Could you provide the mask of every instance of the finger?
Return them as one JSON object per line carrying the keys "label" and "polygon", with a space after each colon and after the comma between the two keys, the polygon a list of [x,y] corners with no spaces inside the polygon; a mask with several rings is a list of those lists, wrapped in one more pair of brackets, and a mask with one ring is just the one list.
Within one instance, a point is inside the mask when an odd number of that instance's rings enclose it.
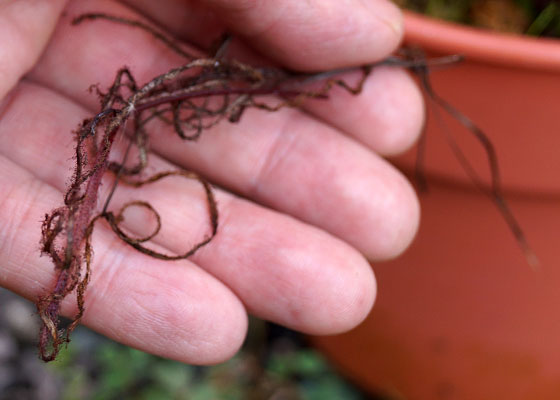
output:
{"label": "finger", "polygon": [[[251,0],[201,0],[197,3],[212,9],[229,30],[248,41],[259,51],[271,58],[294,69],[311,70],[322,70],[351,65],[358,65],[381,59],[393,51],[400,41],[403,29],[401,13],[395,5],[386,0],[349,0],[343,1],[329,0],[266,2]],[[155,11],[155,5],[145,1],[133,6],[142,10],[145,15],[165,18],[175,10],[183,10],[197,4],[191,1],[181,4],[175,1],[158,4],[163,10]],[[197,40],[191,29],[185,30],[180,20],[173,18],[168,20],[173,31],[182,33],[184,38]]]}
{"label": "finger", "polygon": [[[418,87],[408,74],[394,67],[378,68],[368,79],[360,95],[356,96],[350,95],[346,90],[336,87],[330,91],[330,99],[326,101],[308,101],[303,108],[315,116],[347,133],[380,154],[388,156],[398,154],[408,149],[416,140],[420,134],[424,118],[423,99]],[[138,1],[124,1],[127,5],[184,40],[207,48],[214,39],[219,37],[224,28],[220,25],[216,15],[206,7],[206,2],[200,1],[168,0],[155,6],[151,1],[142,0]],[[230,45],[228,56],[236,58],[240,55],[250,58],[256,58],[243,45],[236,41]],[[205,21],[204,27],[198,25],[191,20]],[[361,63],[370,63],[376,60],[373,58],[368,60],[364,59]],[[347,45],[352,45],[352,38],[347,38]],[[344,77],[348,81],[357,80],[350,77]],[[356,10],[348,9],[347,14]],[[340,57],[344,57],[344,53],[338,53]],[[328,66],[321,66],[322,70]]]}
{"label": "finger", "polygon": [[[316,334],[335,333],[350,329],[363,320],[371,308],[375,294],[375,282],[369,265],[361,255],[344,243],[319,230],[287,217],[218,191],[220,222],[218,235],[192,259],[196,263],[223,282],[237,294],[249,311],[260,317],[303,331]],[[37,177],[62,190],[67,179],[62,172],[70,169],[59,160],[69,160],[72,151],[62,146],[64,136],[72,129],[73,124],[82,119],[85,111],[45,89],[30,85],[22,85],[4,112],[5,117],[0,123],[0,152],[35,173]],[[116,192],[114,208],[131,199],[142,199],[150,202],[160,213],[164,228],[157,240],[164,253],[178,254],[184,252],[189,243],[194,243],[208,231],[208,223],[205,219],[205,200],[199,187],[193,182],[170,180],[141,190],[120,188]],[[146,232],[146,221],[142,214],[126,216],[126,226],[136,232]],[[18,116],[30,109],[34,110],[36,118],[20,128]],[[150,168],[157,170],[170,169],[170,165],[154,156],[150,160]],[[96,265],[102,262],[96,259]]]}
{"label": "finger", "polygon": [[[399,68],[388,66],[381,66],[375,68],[364,84],[362,91],[357,95],[352,95],[342,88],[338,87],[333,87],[330,92],[328,101],[316,100],[309,100],[304,106],[305,110],[325,122],[339,129],[376,152],[384,156],[392,156],[403,152],[410,148],[417,140],[422,130],[425,114],[422,94],[414,81],[407,72]],[[358,73],[345,75],[341,78],[352,83]]]}
{"label": "finger", "polygon": [[[101,83],[101,87],[110,85],[116,70],[125,64],[131,66],[138,81],[143,82],[173,66],[182,64],[185,60],[153,42],[153,38],[134,28],[98,21],[78,28],[70,26],[69,22],[63,22],[58,36],[63,40],[56,40],[49,53],[42,60],[41,67],[34,75],[44,84],[48,85],[56,82],[56,88],[91,107],[96,107],[96,98],[84,96],[85,82]],[[394,155],[402,152],[412,145],[420,133],[424,116],[422,96],[412,79],[400,70],[392,68],[377,68],[369,78],[362,93],[357,96],[351,95],[341,88],[333,88],[328,101],[308,101],[304,108],[382,155]],[[78,4],[79,9],[69,11],[69,19],[86,11],[103,11],[132,18],[138,18],[127,10],[111,2],[88,3],[88,7]],[[93,40],[104,45],[95,45],[96,52],[87,44]],[[60,59],[73,59],[72,64],[61,64]],[[81,74],[74,71],[87,71],[88,80]],[[100,32],[99,26],[106,27],[105,32]],[[149,68],[137,68],[146,64]],[[138,50],[146,47],[150,48],[143,51]],[[113,37],[120,37],[118,42]]]}
{"label": "finger", "polygon": [[226,27],[214,10],[211,9],[204,1],[194,0],[167,0],[159,3],[156,7],[154,2],[149,0],[124,0],[120,2],[127,5],[130,8],[143,15],[143,17],[156,23],[165,30],[172,33],[176,37],[205,49],[212,47],[218,38],[226,32]]}
{"label": "finger", "polygon": [[[395,67],[379,67],[368,79],[359,97],[349,94],[346,90],[336,87],[330,90],[329,101],[308,101],[302,108],[355,138],[380,154],[387,156],[399,154],[406,150],[417,140],[424,122],[423,99],[418,87],[408,74]],[[220,25],[216,15],[209,8],[204,8],[205,2],[177,0],[168,0],[155,6],[153,2],[141,0],[142,1],[123,1],[129,6],[186,41],[206,47],[226,28]],[[230,45],[229,57],[236,57],[241,54],[245,57],[257,58],[244,46],[237,41]],[[204,21],[205,26],[198,26],[195,21]],[[347,76],[342,78],[348,81],[357,80]],[[373,59],[364,62],[370,63]]]}
{"label": "finger", "polygon": [[395,257],[408,246],[417,228],[419,210],[415,194],[407,180],[384,160],[330,128],[295,111],[291,110],[268,115],[257,111],[245,113],[243,123],[238,125],[220,125],[204,136],[195,144],[186,144],[174,135],[164,141],[153,142],[152,148],[176,163],[194,168],[213,180],[275,209],[285,212],[311,224],[322,228],[353,245],[370,259],[377,260]]}
{"label": "finger", "polygon": [[67,0],[56,0],[41,2],[25,0],[8,0],[0,3],[0,99],[2,99],[6,94],[35,63],[39,57],[50,37],[56,25],[59,16]]}
{"label": "finger", "polygon": [[[115,240],[111,232],[102,226],[97,226],[93,242],[95,250],[92,278],[88,286],[83,323],[113,339],[148,352],[189,363],[202,364],[221,362],[231,357],[239,348],[245,336],[247,320],[243,306],[225,286],[189,261],[168,263],[143,256]],[[2,225],[0,232],[0,285],[28,298],[33,301],[52,290],[54,283],[54,270],[47,257],[39,258],[40,222],[46,212],[60,205],[62,193],[47,185],[3,156],[0,156],[0,184],[3,189],[0,198],[0,218]],[[62,313],[69,317],[76,315],[76,300],[70,296],[63,303]]]}
{"label": "finger", "polygon": [[[154,148],[190,169],[194,169],[243,194],[323,228],[351,243],[372,259],[390,258],[398,254],[408,245],[416,230],[418,219],[418,205],[411,186],[387,163],[332,129],[297,112],[289,110],[269,115],[259,111],[245,114],[240,125],[220,124],[195,144],[178,144],[174,135],[163,136],[163,130],[157,130],[161,136],[152,142]],[[151,46],[142,51],[144,44],[129,27],[104,26],[113,28],[98,30],[91,24],[70,32],[65,24],[61,27],[34,77],[41,82],[93,106],[94,101],[77,88],[86,86],[84,82],[111,81],[113,72],[123,64],[123,49],[110,38],[118,37],[133,50],[127,57],[136,59],[134,65],[149,65],[146,69],[137,72],[145,80],[158,69],[167,70],[163,65],[174,57],[160,50],[152,53]],[[68,69],[56,62],[71,50],[80,68]],[[96,51],[83,45],[89,36],[104,44]],[[100,3],[99,6],[116,7],[114,3]],[[101,11],[116,11],[120,16],[124,10],[101,9]],[[73,8],[74,15],[81,13]]]}

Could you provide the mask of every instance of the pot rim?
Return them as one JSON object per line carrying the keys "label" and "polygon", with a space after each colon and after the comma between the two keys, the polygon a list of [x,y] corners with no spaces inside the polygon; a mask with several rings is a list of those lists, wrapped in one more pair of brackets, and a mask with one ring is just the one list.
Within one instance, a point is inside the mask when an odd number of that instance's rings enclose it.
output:
{"label": "pot rim", "polygon": [[526,68],[559,72],[560,68],[560,39],[535,38],[519,35],[499,33],[439,20],[421,15],[410,11],[404,11],[404,21],[405,27],[404,42],[413,45],[418,45],[426,50],[444,54],[461,54],[472,60],[482,61],[486,63],[517,68]]}

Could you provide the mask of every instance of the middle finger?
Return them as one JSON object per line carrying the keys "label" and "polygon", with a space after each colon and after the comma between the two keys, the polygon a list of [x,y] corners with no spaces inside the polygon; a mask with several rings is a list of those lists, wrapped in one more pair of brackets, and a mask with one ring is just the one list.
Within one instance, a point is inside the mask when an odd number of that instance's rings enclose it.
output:
{"label": "middle finger", "polygon": [[[170,129],[158,131],[151,144],[154,150],[186,168],[198,171],[218,183],[264,204],[318,226],[347,241],[372,259],[381,259],[395,256],[408,245],[416,230],[418,218],[418,206],[414,193],[407,181],[387,162],[340,132],[296,110],[284,110],[272,114],[251,110],[244,115],[240,124],[220,124],[207,133],[196,143],[183,144],[175,135],[169,134]],[[83,90],[89,83],[100,82],[105,88],[113,80],[115,71],[124,65],[131,65],[140,83],[185,61],[165,48],[147,35],[129,27],[100,21],[73,28],[63,20],[47,52],[33,74],[33,78],[95,109],[97,101]],[[109,2],[89,2],[96,5],[94,10],[138,19],[136,15],[118,4]],[[70,17],[92,9],[90,5],[86,10],[82,2],[74,2],[67,13]],[[73,60],[63,64],[59,60]]]}

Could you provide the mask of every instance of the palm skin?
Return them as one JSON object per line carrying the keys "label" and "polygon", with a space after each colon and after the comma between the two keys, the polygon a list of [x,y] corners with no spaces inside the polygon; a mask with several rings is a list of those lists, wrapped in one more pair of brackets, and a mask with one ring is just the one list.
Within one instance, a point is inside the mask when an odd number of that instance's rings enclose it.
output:
{"label": "palm skin", "polygon": [[[91,284],[88,288],[83,323],[114,340],[166,357],[197,364],[217,363],[231,357],[241,345],[247,329],[247,313],[311,334],[332,334],[350,329],[364,319],[372,306],[377,288],[369,262],[398,256],[412,240],[418,224],[418,204],[411,186],[382,156],[401,152],[413,143],[422,125],[423,110],[420,94],[405,72],[394,68],[379,68],[369,77],[363,93],[355,97],[336,89],[329,100],[308,102],[303,110],[287,109],[274,113],[249,110],[238,124],[222,123],[206,132],[197,143],[184,143],[167,127],[150,134],[150,165],[158,169],[182,168],[197,171],[222,188],[216,191],[220,220],[218,236],[189,260],[168,262],[147,257],[117,240],[108,227],[98,224],[93,242],[95,251]],[[73,141],[71,133],[80,122],[98,111],[98,99],[86,91],[92,82],[107,88],[119,68],[128,64],[139,84],[185,61],[142,31],[102,21],[71,27],[70,19],[85,12],[96,11],[138,19],[144,15],[182,40],[205,47],[225,29],[238,35],[231,54],[260,61],[263,56],[292,69],[315,71],[371,62],[383,58],[398,45],[402,28],[399,12],[384,0],[262,2],[215,0],[150,2],[74,1],[55,0],[41,3],[21,0],[4,2],[0,8],[0,34],[5,60],[0,67],[5,78],[0,84],[0,184],[3,189],[0,210],[0,285],[32,300],[52,289],[54,272],[48,257],[39,257],[40,222],[46,213],[62,204],[62,196],[72,171]],[[179,254],[208,230],[206,219],[200,216],[204,198],[197,186],[170,181],[155,188],[118,190],[115,203],[138,197],[155,203],[167,229],[153,244],[158,250]],[[76,311],[75,298],[68,297],[61,311],[71,317]],[[142,226],[143,216],[132,213],[126,221],[133,228]]]}

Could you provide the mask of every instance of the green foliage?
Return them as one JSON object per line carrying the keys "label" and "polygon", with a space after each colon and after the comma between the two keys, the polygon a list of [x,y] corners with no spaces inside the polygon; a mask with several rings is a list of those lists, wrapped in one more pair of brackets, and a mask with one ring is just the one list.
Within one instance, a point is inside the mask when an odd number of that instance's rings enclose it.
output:
{"label": "green foliage", "polygon": [[468,12],[470,4],[470,0],[428,0],[425,10],[425,13],[435,18],[443,19],[456,22],[466,22],[467,20]]}
{"label": "green foliage", "polygon": [[267,366],[267,372],[282,381],[297,381],[299,384],[299,392],[302,399],[311,400],[333,400],[342,399],[349,400],[360,399],[363,397],[351,387],[341,378],[334,372],[322,355],[311,349],[303,349],[298,351],[273,354]]}
{"label": "green foliage", "polygon": [[437,18],[455,22],[465,23],[506,32],[522,33],[534,36],[560,37],[560,0],[547,1],[531,0],[392,0],[397,4],[405,8]]}
{"label": "green foliage", "polygon": [[[307,400],[361,400],[363,396],[335,372],[322,355],[310,348],[293,346],[280,349],[268,348],[249,342],[236,357],[225,363],[210,367],[196,367],[165,359],[130,348],[96,336],[94,345],[81,343],[88,341],[87,336],[93,336],[84,328],[78,328],[72,346],[60,354],[60,358],[48,367],[64,382],[62,400],[111,400],[115,399],[152,400],[206,400],[210,399],[227,400],[268,399],[276,395],[282,399]],[[264,358],[257,349],[264,350],[268,355]]]}
{"label": "green foliage", "polygon": [[548,32],[550,36],[560,36],[560,5],[556,2],[551,2],[538,14],[531,24],[527,30],[527,34],[535,36],[539,36],[544,34]]}

